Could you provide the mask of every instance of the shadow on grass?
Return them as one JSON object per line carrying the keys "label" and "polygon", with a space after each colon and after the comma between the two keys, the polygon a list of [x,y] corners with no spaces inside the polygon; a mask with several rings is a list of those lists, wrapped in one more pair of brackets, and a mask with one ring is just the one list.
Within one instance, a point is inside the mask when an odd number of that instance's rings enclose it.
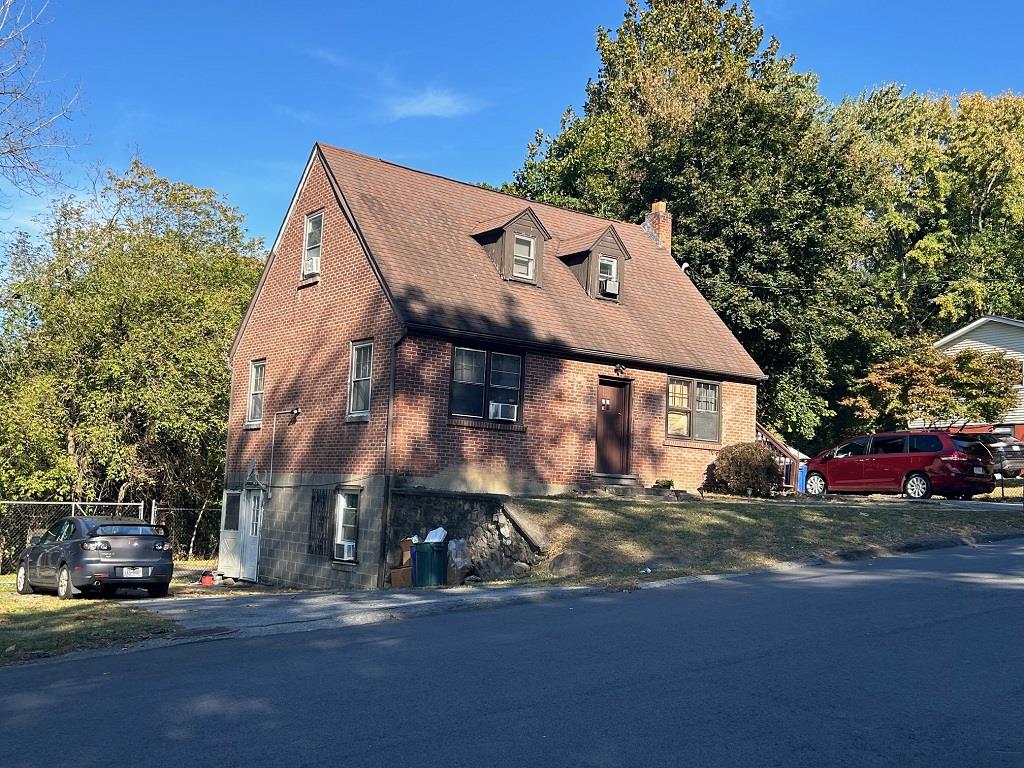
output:
{"label": "shadow on grass", "polygon": [[[519,500],[549,534],[553,555],[570,549],[587,553],[580,579],[585,581],[634,576],[648,563],[658,560],[672,560],[670,566],[658,568],[655,577],[736,572],[766,567],[786,561],[815,556],[828,556],[843,550],[893,546],[913,540],[992,533],[1024,532],[1024,513],[1003,509],[963,509],[949,505],[867,501],[848,504],[806,501],[786,504],[741,500],[713,500],[676,502],[618,499],[535,499]],[[533,578],[544,580],[549,576],[541,566]]]}

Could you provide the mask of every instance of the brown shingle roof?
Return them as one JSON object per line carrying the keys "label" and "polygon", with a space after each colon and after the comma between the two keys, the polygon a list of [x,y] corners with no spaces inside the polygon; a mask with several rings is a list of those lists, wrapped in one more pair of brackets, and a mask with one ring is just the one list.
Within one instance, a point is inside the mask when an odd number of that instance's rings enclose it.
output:
{"label": "brown shingle roof", "polygon": [[[403,320],[413,327],[548,346],[578,354],[649,363],[669,368],[730,375],[748,379],[764,378],[758,367],[674,261],[639,225],[616,222],[614,228],[632,257],[624,279],[619,303],[589,297],[566,265],[558,257],[560,241],[577,241],[612,223],[590,215],[533,202],[329,146],[319,145],[329,168],[371,252]],[[529,205],[552,237],[543,264],[542,287],[501,279],[495,265],[472,235],[481,231],[481,222],[508,220]]]}

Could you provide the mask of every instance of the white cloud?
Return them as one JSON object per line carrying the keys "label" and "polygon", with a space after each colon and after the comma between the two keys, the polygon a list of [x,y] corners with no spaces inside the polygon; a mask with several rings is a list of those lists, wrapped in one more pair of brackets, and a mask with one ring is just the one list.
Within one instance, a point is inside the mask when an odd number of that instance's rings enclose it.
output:
{"label": "white cloud", "polygon": [[476,111],[480,106],[477,101],[446,89],[427,88],[410,95],[392,97],[386,100],[386,104],[390,117],[395,120],[413,117],[455,118]]}

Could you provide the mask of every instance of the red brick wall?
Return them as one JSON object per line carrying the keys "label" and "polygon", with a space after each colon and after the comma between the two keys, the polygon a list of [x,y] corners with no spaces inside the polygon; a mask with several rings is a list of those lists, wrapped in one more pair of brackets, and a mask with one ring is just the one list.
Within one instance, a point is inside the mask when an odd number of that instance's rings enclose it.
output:
{"label": "red brick wall", "polygon": [[[387,411],[390,347],[398,332],[398,323],[361,247],[335,199],[323,167],[315,161],[285,228],[267,278],[234,357],[227,473],[243,472],[252,458],[261,472],[268,469],[273,412],[301,406],[303,413],[294,425],[286,415],[278,418],[274,472],[339,472],[370,475],[382,473]],[[346,421],[351,340],[373,338],[373,380],[369,421],[363,423]],[[305,214],[324,209],[320,280],[312,283],[301,280]],[[265,401],[262,429],[245,429],[250,359],[266,357]]]}
{"label": "red brick wall", "polygon": [[[448,394],[452,348],[449,342],[422,337],[408,337],[399,346],[394,443],[394,471],[400,475],[422,478],[438,475],[467,478],[484,485],[508,476],[536,480],[549,485],[570,485],[591,482],[595,463],[595,417],[599,376],[615,376],[611,365],[564,360],[548,355],[527,354],[525,360],[522,431],[500,431],[449,423]],[[706,468],[714,459],[717,447],[690,441],[671,445],[664,435],[666,373],[629,369],[623,376],[632,380],[632,470],[646,486],[661,478],[672,478],[677,488],[695,489],[701,484]],[[722,386],[722,445],[755,439],[756,386],[725,381]]]}

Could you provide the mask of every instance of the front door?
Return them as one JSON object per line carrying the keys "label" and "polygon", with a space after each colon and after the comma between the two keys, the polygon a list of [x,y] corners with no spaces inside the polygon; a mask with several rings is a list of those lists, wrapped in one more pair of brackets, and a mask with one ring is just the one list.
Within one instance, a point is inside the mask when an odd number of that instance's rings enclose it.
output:
{"label": "front door", "polygon": [[630,420],[629,414],[630,398],[630,386],[628,382],[608,380],[599,381],[596,423],[596,471],[601,474],[618,475],[625,475],[629,473]]}
{"label": "front door", "polygon": [[263,495],[261,489],[247,489],[242,493],[239,526],[239,575],[241,579],[255,582],[257,578],[257,569],[259,549],[260,531],[263,513]]}

